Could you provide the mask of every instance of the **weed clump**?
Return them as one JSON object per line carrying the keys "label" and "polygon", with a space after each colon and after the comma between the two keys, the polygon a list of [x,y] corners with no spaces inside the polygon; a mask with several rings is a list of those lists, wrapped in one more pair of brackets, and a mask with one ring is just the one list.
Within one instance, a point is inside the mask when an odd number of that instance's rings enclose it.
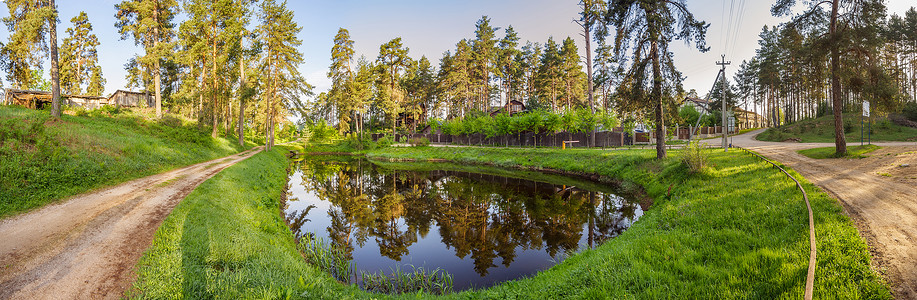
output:
{"label": "weed clump", "polygon": [[706,142],[703,146],[697,141],[689,143],[681,154],[681,160],[691,173],[698,173],[703,171],[706,167],[709,161],[709,154],[706,148]]}
{"label": "weed clump", "polygon": [[411,138],[408,142],[414,147],[420,147],[429,146],[430,142],[426,137],[421,137],[417,138]]}

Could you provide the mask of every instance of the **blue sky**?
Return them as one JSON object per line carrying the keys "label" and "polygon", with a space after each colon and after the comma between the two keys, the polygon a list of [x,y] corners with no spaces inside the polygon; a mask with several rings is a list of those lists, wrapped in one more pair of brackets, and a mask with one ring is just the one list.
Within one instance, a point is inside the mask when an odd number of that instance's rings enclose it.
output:
{"label": "blue sky", "polygon": [[[287,3],[294,13],[294,19],[303,29],[300,35],[305,62],[300,68],[308,82],[316,86],[317,93],[330,87],[330,82],[325,76],[330,60],[331,42],[339,27],[348,28],[354,40],[357,54],[373,59],[377,56],[379,45],[400,36],[414,58],[426,55],[436,66],[443,52],[452,49],[461,38],[474,38],[474,23],[484,15],[490,16],[493,26],[504,28],[511,24],[519,34],[523,45],[526,40],[543,43],[552,35],[557,41],[573,36],[584,56],[584,43],[579,34],[579,27],[571,21],[577,17],[577,0],[339,0],[333,1],[291,0]],[[706,40],[711,51],[703,54],[679,42],[672,46],[677,68],[685,74],[685,90],[696,89],[702,94],[710,88],[718,69],[715,63],[723,53],[734,63],[726,69],[731,76],[741,61],[752,57],[757,46],[758,33],[764,25],[776,25],[784,20],[770,16],[769,9],[773,1],[749,0],[689,0],[688,6],[698,19],[711,23]],[[106,95],[124,87],[126,71],[122,68],[129,58],[143,51],[130,40],[121,40],[114,26],[116,0],[58,0],[61,23],[58,28],[58,39],[63,38],[70,19],[85,10],[100,40],[99,54],[104,76],[107,80]],[[916,3],[911,0],[892,0],[887,2],[889,14],[901,14]],[[9,33],[4,26],[0,26],[0,41],[7,42]],[[8,17],[8,10],[2,9],[0,16]]]}

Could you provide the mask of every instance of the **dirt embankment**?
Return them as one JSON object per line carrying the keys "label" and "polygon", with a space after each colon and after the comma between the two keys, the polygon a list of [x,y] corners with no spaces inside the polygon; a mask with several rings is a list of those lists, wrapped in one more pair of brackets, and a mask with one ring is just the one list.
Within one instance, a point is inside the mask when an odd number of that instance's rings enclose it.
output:
{"label": "dirt embankment", "polygon": [[812,159],[799,154],[796,150],[820,147],[833,147],[833,144],[763,142],[752,139],[758,131],[735,138],[735,144],[752,150],[789,166],[839,200],[856,224],[861,235],[866,239],[873,257],[873,263],[891,285],[893,294],[900,299],[917,299],[917,143],[894,142],[890,143],[874,143],[884,147],[861,159]]}
{"label": "dirt embankment", "polygon": [[0,221],[0,273],[0,299],[119,299],[130,286],[134,277],[134,265],[151,243],[155,231],[176,205],[201,183],[226,168],[259,152],[260,147],[242,153],[131,181],[116,186],[77,196],[63,202],[12,218]]}

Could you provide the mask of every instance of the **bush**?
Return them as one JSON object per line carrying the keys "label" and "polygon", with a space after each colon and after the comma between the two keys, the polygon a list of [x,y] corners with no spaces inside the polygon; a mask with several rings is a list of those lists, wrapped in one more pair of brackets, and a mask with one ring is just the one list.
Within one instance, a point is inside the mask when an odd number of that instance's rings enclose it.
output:
{"label": "bush", "polygon": [[387,135],[382,137],[377,140],[376,145],[378,148],[382,148],[389,147],[394,143],[393,137],[389,135]]}
{"label": "bush", "polygon": [[681,160],[691,173],[698,173],[703,171],[706,167],[709,161],[709,154],[706,148],[706,144],[700,145],[699,140],[688,144],[684,149],[681,156]]}
{"label": "bush", "polygon": [[844,121],[844,126],[843,124],[844,129],[844,133],[848,134],[853,132],[854,126],[852,122],[848,121]]}
{"label": "bush", "polygon": [[421,147],[428,146],[430,143],[429,139],[425,137],[421,137],[417,138],[411,138],[409,141],[410,144],[415,147]]}
{"label": "bush", "polygon": [[902,110],[902,114],[909,120],[913,122],[917,122],[917,102],[909,102],[904,105],[904,106]]}

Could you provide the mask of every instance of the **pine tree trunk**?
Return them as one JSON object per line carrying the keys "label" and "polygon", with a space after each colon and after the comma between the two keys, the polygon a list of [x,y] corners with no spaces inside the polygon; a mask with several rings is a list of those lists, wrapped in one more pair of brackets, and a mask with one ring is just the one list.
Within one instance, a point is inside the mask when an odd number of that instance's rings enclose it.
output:
{"label": "pine tree trunk", "polygon": [[[846,139],[843,124],[842,108],[839,72],[839,51],[837,43],[832,43],[831,52],[831,80],[833,111],[834,115],[836,154],[839,156],[845,156],[847,151],[846,144]],[[836,38],[837,32],[838,10],[839,0],[833,0],[832,5],[829,38],[833,39]]]}
{"label": "pine tree trunk", "polygon": [[55,118],[60,118],[62,113],[61,108],[59,70],[57,34],[56,28],[57,18],[57,11],[55,1],[52,0],[48,3],[55,13],[53,17],[49,20],[49,24],[51,67],[50,74],[51,72],[52,98],[52,103],[51,116]]}
{"label": "pine tree trunk", "polygon": [[[212,85],[210,93],[211,93],[212,113],[212,128],[211,137],[216,138],[218,134],[218,114],[217,91],[217,77],[216,54],[216,42],[212,41],[211,65],[212,65]],[[211,27],[214,33],[216,28]]]}
{"label": "pine tree trunk", "polygon": [[663,110],[662,87],[662,76],[660,68],[660,64],[657,41],[655,40],[651,42],[651,53],[653,66],[653,86],[652,93],[653,97],[656,102],[655,112],[656,122],[656,144],[657,159],[662,159],[666,158],[665,138],[664,129]]}
{"label": "pine tree trunk", "polygon": [[239,104],[238,127],[238,141],[240,146],[244,146],[244,126],[243,128],[244,120],[244,95],[246,91],[246,83],[245,70],[244,57],[240,55],[240,87]]}
{"label": "pine tree trunk", "polygon": [[[154,81],[155,95],[156,117],[161,119],[162,115],[161,104],[162,104],[161,85],[161,81],[160,60],[157,56],[154,62]],[[159,34],[159,15],[158,2],[157,6],[154,10],[154,21],[156,24],[154,27],[154,48],[157,48],[157,52],[160,39]],[[156,56],[160,55],[157,53]]]}

